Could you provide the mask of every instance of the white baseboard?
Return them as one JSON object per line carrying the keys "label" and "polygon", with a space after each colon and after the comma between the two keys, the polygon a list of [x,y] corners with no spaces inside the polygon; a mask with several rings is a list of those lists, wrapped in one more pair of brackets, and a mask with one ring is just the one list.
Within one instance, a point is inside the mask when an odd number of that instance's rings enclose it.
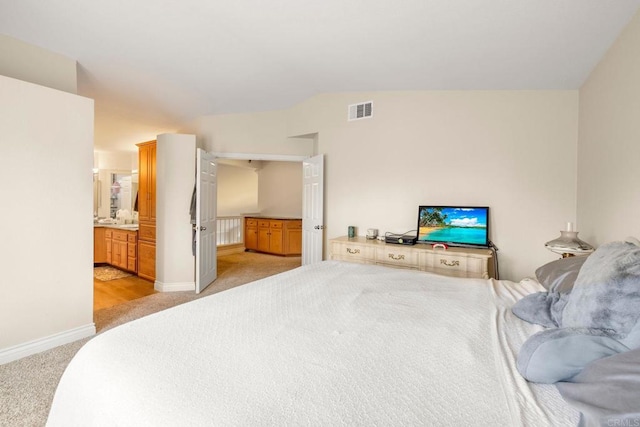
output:
{"label": "white baseboard", "polygon": [[52,348],[95,335],[96,331],[95,324],[91,323],[86,325],[65,331],[52,335],[0,350],[0,365],[8,363],[19,359],[28,356],[48,350]]}
{"label": "white baseboard", "polygon": [[166,283],[160,282],[156,280],[154,283],[154,288],[156,291],[163,292],[192,291],[195,291],[195,282],[180,282]]}

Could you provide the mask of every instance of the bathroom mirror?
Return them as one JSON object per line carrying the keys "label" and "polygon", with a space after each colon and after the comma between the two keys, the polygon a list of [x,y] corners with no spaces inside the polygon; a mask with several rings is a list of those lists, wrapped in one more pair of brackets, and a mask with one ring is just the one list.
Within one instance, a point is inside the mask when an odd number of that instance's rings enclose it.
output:
{"label": "bathroom mirror", "polygon": [[111,170],[103,169],[94,174],[94,217],[103,218],[116,218],[116,214],[118,210],[125,209],[133,214],[135,201],[138,190],[138,175],[137,171],[125,170]]}

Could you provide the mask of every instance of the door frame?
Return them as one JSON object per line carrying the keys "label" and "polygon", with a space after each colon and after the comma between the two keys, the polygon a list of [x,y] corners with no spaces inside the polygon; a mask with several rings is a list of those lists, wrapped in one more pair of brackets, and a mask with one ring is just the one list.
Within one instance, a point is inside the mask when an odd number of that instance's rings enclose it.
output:
{"label": "door frame", "polygon": [[213,155],[218,158],[240,160],[272,161],[278,161],[301,162],[308,158],[313,156],[284,155],[272,154],[259,154],[237,153],[231,153],[209,152]]}
{"label": "door frame", "polygon": [[[293,155],[271,154],[262,154],[240,153],[233,153],[209,152],[217,158],[239,160],[268,161],[275,161],[298,162],[302,168],[302,163],[306,160],[317,155],[318,154],[308,155]],[[323,257],[325,248],[324,241],[323,243]]]}

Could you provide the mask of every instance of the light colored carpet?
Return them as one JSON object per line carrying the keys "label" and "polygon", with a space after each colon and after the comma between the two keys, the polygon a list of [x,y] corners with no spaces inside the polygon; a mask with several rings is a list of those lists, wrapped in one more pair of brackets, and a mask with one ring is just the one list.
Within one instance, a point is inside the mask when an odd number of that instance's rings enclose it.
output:
{"label": "light colored carpet", "polygon": [[[44,426],[57,384],[69,362],[82,345],[91,338],[87,338],[0,366],[0,427]],[[96,311],[94,317],[98,334],[113,327],[158,311],[222,291],[300,266],[300,257],[280,257],[246,252],[246,253],[218,257],[218,279],[198,296],[193,292],[158,293],[109,308]]]}

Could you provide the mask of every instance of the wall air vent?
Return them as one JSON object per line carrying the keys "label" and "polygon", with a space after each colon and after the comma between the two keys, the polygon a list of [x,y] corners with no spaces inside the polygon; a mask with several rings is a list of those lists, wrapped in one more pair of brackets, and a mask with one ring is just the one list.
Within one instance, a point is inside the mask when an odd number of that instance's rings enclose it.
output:
{"label": "wall air vent", "polygon": [[348,121],[363,119],[372,117],[372,101],[354,104],[348,106]]}

